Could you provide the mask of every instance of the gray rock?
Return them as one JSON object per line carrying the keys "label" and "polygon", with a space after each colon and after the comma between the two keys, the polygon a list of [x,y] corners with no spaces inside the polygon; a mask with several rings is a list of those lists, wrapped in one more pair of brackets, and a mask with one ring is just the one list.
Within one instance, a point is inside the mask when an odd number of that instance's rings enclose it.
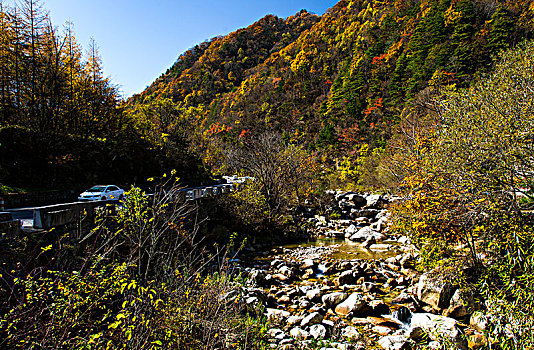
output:
{"label": "gray rock", "polygon": [[292,344],[285,344],[283,345],[277,346],[277,349],[282,350],[296,350],[296,347]]}
{"label": "gray rock", "polygon": [[325,348],[320,350],[364,350],[366,349],[361,346],[363,345],[360,345],[356,347],[349,343],[345,343],[333,342],[329,344],[334,348]]}
{"label": "gray rock", "polygon": [[358,277],[359,276],[353,272],[355,271],[349,270],[345,271],[343,271],[340,275],[337,280],[339,285],[353,284],[357,281]]}
{"label": "gray rock", "polygon": [[360,337],[360,335],[358,331],[355,327],[349,326],[347,327],[345,327],[341,332],[341,336],[342,338],[350,341],[351,340],[358,340]]}
{"label": "gray rock", "polygon": [[346,300],[340,304],[336,306],[335,311],[338,315],[345,316],[351,314],[355,314],[359,312],[365,308],[366,304],[363,297],[360,293],[352,293]]}
{"label": "gray rock", "polygon": [[471,294],[467,291],[461,289],[457,289],[451,298],[449,308],[444,312],[444,316],[446,316],[455,318],[459,318],[467,316],[474,307],[474,300]]}
{"label": "gray rock", "polygon": [[308,315],[303,318],[300,324],[301,327],[305,327],[316,324],[321,323],[324,317],[324,316],[317,312],[314,312]]}
{"label": "gray rock", "polygon": [[279,324],[281,323],[287,318],[291,315],[288,311],[282,310],[277,309],[267,308],[267,319],[271,322],[275,324]]}
{"label": "gray rock", "polygon": [[267,332],[267,336],[274,339],[279,340],[283,340],[287,336],[285,332],[280,329],[276,328],[272,328]]}
{"label": "gray rock", "polygon": [[321,289],[317,288],[316,289],[312,289],[307,291],[306,294],[306,298],[313,301],[315,300],[319,300],[322,296],[323,295],[323,291]]}
{"label": "gray rock", "polygon": [[381,207],[382,205],[386,203],[386,200],[380,195],[368,195],[365,197],[366,201],[366,207],[368,208],[377,209]]}
{"label": "gray rock", "polygon": [[335,324],[335,322],[331,320],[323,320],[322,323],[326,328],[330,329],[334,328]]}
{"label": "gray rock", "polygon": [[310,304],[311,303],[307,300],[303,300],[299,301],[299,305],[298,303],[299,308],[304,309],[305,309],[309,308]]}
{"label": "gray rock", "polygon": [[294,326],[298,324],[302,321],[303,317],[304,316],[295,315],[291,315],[293,316],[288,317],[286,323],[289,326]]}
{"label": "gray rock", "polygon": [[314,260],[310,259],[304,259],[300,265],[300,268],[303,270],[310,269],[316,269],[317,265]]}
{"label": "gray rock", "polygon": [[280,274],[284,275],[285,276],[290,279],[294,277],[295,274],[292,268],[289,267],[284,265],[278,270]]}
{"label": "gray rock", "polygon": [[358,233],[358,228],[354,225],[353,224],[351,225],[347,228],[346,228],[344,232],[346,233],[344,234],[347,234],[351,236],[354,235],[357,231]]}
{"label": "gray rock", "polygon": [[327,334],[327,330],[324,325],[320,324],[315,324],[311,326],[309,330],[309,334],[315,339],[325,339]]}
{"label": "gray rock", "polygon": [[347,293],[341,292],[333,292],[335,293],[330,293],[323,296],[322,299],[323,304],[328,308],[331,308],[341,303],[345,300],[347,299],[348,295]]}
{"label": "gray rock", "polygon": [[353,206],[357,208],[361,208],[366,205],[367,205],[367,201],[366,198],[356,193],[349,193],[345,195],[345,199],[350,202]]}
{"label": "gray rock", "polygon": [[276,328],[272,328],[267,331],[267,336],[273,338],[280,333],[282,333],[284,332],[280,329]]}
{"label": "gray rock", "polygon": [[447,308],[454,291],[454,286],[450,283],[443,279],[443,275],[436,270],[424,274],[420,277],[417,289],[417,298],[422,302],[429,305],[437,310]]}
{"label": "gray rock", "polygon": [[437,341],[444,340],[449,343],[453,344],[458,348],[463,350],[467,348],[465,340],[458,326],[457,321],[451,318],[432,314],[430,313],[416,313],[412,315],[411,322],[411,329],[421,328],[428,336],[432,340]]}
{"label": "gray rock", "polygon": [[392,335],[381,338],[378,342],[381,347],[386,350],[398,350],[407,349],[411,348],[408,342],[408,338],[402,335]]}
{"label": "gray rock", "polygon": [[309,338],[310,336],[309,332],[306,331],[298,327],[294,327],[290,332],[291,337],[298,340],[305,340]]}
{"label": "gray rock", "polygon": [[368,226],[360,229],[350,237],[350,240],[360,242],[362,242],[366,240],[371,237],[375,237],[375,241],[380,241],[385,239],[385,236],[381,233],[372,229],[372,228]]}
{"label": "gray rock", "polygon": [[367,249],[372,245],[376,243],[376,240],[374,236],[370,236],[362,243],[362,247]]}

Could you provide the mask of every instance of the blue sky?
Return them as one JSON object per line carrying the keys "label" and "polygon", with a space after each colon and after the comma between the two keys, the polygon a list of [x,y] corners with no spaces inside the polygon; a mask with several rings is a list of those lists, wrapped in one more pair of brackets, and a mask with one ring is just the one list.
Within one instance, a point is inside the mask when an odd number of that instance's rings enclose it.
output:
{"label": "blue sky", "polygon": [[110,77],[115,84],[119,85],[125,97],[140,92],[175,62],[179,55],[196,44],[218,35],[224,35],[249,25],[268,14],[273,14],[284,18],[304,9],[321,15],[330,7],[335,6],[336,0],[274,0],[269,1],[247,0],[210,1],[204,0],[144,0],[44,0],[44,7],[49,10],[54,25],[60,27],[68,20],[73,22],[78,41],[86,48],[91,36],[98,44],[103,61],[105,75]]}

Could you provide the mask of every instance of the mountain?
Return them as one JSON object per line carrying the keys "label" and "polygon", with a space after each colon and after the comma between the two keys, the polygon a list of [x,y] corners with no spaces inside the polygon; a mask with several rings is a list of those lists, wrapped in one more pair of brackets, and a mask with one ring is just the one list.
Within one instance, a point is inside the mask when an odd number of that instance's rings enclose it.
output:
{"label": "mountain", "polygon": [[[126,108],[133,118],[147,122],[164,135],[178,134],[195,150],[202,154],[207,165],[220,166],[223,157],[221,148],[241,143],[243,138],[273,130],[283,134],[285,139],[334,156],[357,155],[362,146],[373,148],[385,145],[395,127],[407,114],[411,105],[424,102],[444,89],[455,89],[468,86],[477,76],[492,70],[494,56],[501,50],[532,37],[534,11],[529,1],[467,0],[342,0],[320,17],[303,11],[284,20],[270,15],[246,28],[201,44],[183,54],[171,68],[144,91],[127,101]],[[165,125],[161,123],[161,101],[172,105],[172,110],[166,114]]]}

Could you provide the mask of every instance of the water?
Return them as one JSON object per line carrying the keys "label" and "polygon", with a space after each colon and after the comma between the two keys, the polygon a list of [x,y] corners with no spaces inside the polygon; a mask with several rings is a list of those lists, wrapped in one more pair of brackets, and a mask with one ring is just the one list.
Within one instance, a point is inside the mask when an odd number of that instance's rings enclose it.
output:
{"label": "water", "polygon": [[359,243],[353,242],[347,239],[341,238],[331,238],[323,237],[313,241],[304,243],[285,245],[280,247],[280,248],[292,250],[300,248],[323,247],[328,247],[331,252],[325,256],[333,259],[340,260],[362,259],[363,260],[375,260],[388,258],[399,254],[399,250],[397,248],[398,244],[395,242],[386,242],[390,249],[366,249]]}

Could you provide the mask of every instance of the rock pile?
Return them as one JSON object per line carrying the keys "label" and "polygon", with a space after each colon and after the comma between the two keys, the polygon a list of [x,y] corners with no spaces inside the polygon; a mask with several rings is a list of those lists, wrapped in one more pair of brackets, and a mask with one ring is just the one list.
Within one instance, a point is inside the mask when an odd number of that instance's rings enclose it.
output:
{"label": "rock pile", "polygon": [[[446,279],[440,271],[431,271],[420,276],[413,268],[419,255],[407,237],[393,237],[388,228],[389,214],[386,207],[394,199],[375,195],[364,195],[350,192],[333,194],[334,202],[331,207],[339,211],[344,216],[336,220],[328,220],[323,215],[309,219],[315,225],[315,234],[346,238],[348,242],[357,242],[364,248],[388,250],[388,256],[375,259],[334,259],[330,256],[338,249],[339,245],[303,247],[292,249],[274,249],[269,264],[247,268],[249,287],[244,293],[246,303],[263,303],[270,326],[267,336],[272,348],[285,349],[306,348],[318,342],[325,349],[366,349],[376,345],[388,350],[399,349],[416,349],[415,344],[424,344],[429,349],[459,349],[476,348],[480,343],[470,339],[480,339],[481,330],[486,326],[484,315],[476,312],[471,317],[471,325],[467,330],[463,323],[469,323],[469,316],[476,308],[473,297]],[[478,337],[471,337],[466,341],[466,334],[473,334]]]}

